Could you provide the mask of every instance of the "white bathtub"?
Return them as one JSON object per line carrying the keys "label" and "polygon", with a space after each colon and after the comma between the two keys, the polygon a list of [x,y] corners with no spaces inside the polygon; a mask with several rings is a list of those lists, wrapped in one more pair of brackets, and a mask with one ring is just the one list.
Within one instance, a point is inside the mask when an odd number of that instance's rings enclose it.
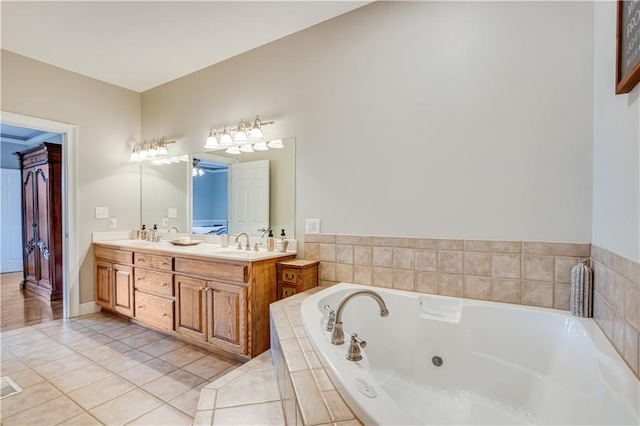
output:
{"label": "white bathtub", "polygon": [[[304,328],[336,387],[357,416],[367,425],[457,424],[639,424],[640,383],[613,348],[593,320],[576,318],[563,311],[422,294],[341,283],[306,298],[300,309]],[[336,311],[340,300],[347,294],[358,289],[374,290],[384,298],[389,312],[388,318],[380,317],[377,303],[370,297],[356,297],[349,302],[343,312],[345,343],[339,346],[330,344],[330,332],[324,331],[323,325],[326,320],[323,307],[328,304]],[[363,359],[357,362],[345,360],[350,334],[355,332],[368,344],[362,351]],[[431,361],[434,356],[442,357],[443,363],[439,368]]]}

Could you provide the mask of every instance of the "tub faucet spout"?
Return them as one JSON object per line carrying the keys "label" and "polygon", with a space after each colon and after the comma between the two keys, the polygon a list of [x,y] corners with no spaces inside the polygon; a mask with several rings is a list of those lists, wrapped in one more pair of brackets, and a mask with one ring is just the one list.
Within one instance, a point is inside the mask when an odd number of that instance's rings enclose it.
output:
{"label": "tub faucet spout", "polygon": [[331,343],[335,345],[340,345],[344,343],[344,338],[342,318],[342,314],[347,303],[354,298],[358,296],[368,296],[374,299],[378,304],[380,311],[380,317],[386,317],[390,314],[383,299],[377,292],[370,290],[356,290],[346,295],[340,302],[337,309],[335,321],[332,334]]}

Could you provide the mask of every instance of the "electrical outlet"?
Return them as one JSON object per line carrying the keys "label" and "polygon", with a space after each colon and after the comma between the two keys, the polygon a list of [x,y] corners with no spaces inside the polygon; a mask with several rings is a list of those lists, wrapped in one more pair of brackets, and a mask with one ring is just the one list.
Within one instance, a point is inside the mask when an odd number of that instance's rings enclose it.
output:
{"label": "electrical outlet", "polygon": [[95,210],[95,218],[98,219],[105,219],[109,217],[108,208],[109,207],[96,207]]}
{"label": "electrical outlet", "polygon": [[114,229],[117,227],[117,221],[115,217],[110,217],[109,220],[109,228]]}
{"label": "electrical outlet", "polygon": [[178,216],[177,208],[169,208],[168,211],[168,218],[177,218]]}
{"label": "electrical outlet", "polygon": [[320,219],[306,219],[306,228],[305,232],[308,234],[315,234],[320,233]]}
{"label": "electrical outlet", "polygon": [[162,225],[163,227],[167,227],[169,225],[169,221],[167,217],[163,217],[162,220]]}

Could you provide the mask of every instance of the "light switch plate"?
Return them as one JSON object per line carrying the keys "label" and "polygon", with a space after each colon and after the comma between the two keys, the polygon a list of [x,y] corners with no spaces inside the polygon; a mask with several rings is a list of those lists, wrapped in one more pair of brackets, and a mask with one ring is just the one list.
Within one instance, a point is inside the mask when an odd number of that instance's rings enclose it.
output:
{"label": "light switch plate", "polygon": [[305,232],[308,234],[315,234],[320,233],[320,219],[306,219],[306,227]]}
{"label": "light switch plate", "polygon": [[109,217],[108,208],[109,207],[96,207],[95,210],[95,218],[98,219],[105,219]]}
{"label": "light switch plate", "polygon": [[109,220],[109,228],[114,229],[117,227],[117,221],[115,217],[110,217]]}
{"label": "light switch plate", "polygon": [[162,225],[163,227],[167,227],[169,223],[169,221],[167,217],[163,217],[162,220]]}
{"label": "light switch plate", "polygon": [[177,208],[169,208],[168,211],[168,218],[176,218],[178,217]]}

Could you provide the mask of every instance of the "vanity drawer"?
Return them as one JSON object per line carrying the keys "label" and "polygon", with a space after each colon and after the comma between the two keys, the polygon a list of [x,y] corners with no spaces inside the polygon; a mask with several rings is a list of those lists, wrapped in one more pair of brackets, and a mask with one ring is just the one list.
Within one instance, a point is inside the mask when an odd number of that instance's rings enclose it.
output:
{"label": "vanity drawer", "polygon": [[106,260],[117,263],[132,264],[133,262],[133,253],[131,252],[116,249],[112,249],[98,246],[96,246],[94,251],[95,257],[101,259]]}
{"label": "vanity drawer", "polygon": [[247,266],[237,264],[195,260],[179,258],[175,258],[175,271],[191,275],[197,275],[211,279],[244,283],[248,282],[247,271]]}
{"label": "vanity drawer", "polygon": [[281,268],[281,276],[280,278],[282,282],[291,283],[297,283],[300,278],[299,276],[303,271],[299,269],[285,268]]}
{"label": "vanity drawer", "polygon": [[172,273],[161,272],[139,268],[135,268],[134,273],[135,280],[134,281],[136,290],[149,291],[169,296],[174,296],[173,275]]}
{"label": "vanity drawer", "polygon": [[150,268],[172,271],[173,269],[173,258],[170,256],[162,256],[139,253],[134,253],[134,264],[138,266],[142,266]]}
{"label": "vanity drawer", "polygon": [[169,331],[173,331],[174,317],[174,301],[166,298],[136,291],[135,292],[135,318],[141,321]]}

